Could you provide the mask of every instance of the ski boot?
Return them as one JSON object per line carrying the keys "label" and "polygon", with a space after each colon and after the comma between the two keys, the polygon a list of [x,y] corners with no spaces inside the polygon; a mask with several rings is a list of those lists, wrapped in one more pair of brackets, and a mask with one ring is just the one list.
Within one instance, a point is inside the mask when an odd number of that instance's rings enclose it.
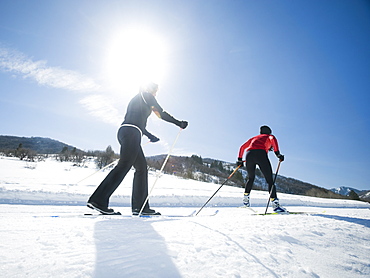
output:
{"label": "ski boot", "polygon": [[115,212],[114,210],[104,206],[102,206],[92,201],[90,201],[87,203],[87,207],[89,207],[89,208],[97,211],[101,213],[101,214],[108,215],[121,215],[121,213],[119,212]]}
{"label": "ski boot", "polygon": [[250,193],[244,193],[243,203],[245,207],[250,207]]}
{"label": "ski boot", "polygon": [[288,211],[284,208],[280,206],[279,199],[277,198],[272,198],[270,199],[273,209],[273,211],[276,213],[288,213]]}
{"label": "ski boot", "polygon": [[[161,213],[155,211],[155,210],[147,208],[145,208],[141,213],[141,215],[161,215]],[[140,211],[140,209],[132,209],[132,214],[136,216],[139,215]]]}

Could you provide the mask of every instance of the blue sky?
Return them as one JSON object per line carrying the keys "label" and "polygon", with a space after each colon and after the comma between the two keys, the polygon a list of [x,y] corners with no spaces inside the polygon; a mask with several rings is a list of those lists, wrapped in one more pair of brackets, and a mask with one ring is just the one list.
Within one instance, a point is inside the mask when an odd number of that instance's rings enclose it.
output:
{"label": "blue sky", "polygon": [[[300,1],[247,1],[194,0],[142,1],[39,1],[1,0],[0,8],[0,134],[5,135],[50,137],[86,150],[104,149],[110,144],[117,153],[119,148],[116,138],[117,129],[123,119],[127,103],[137,91],[137,85],[141,79],[150,79],[160,84],[157,100],[163,108],[178,119],[189,121],[189,127],[182,131],[174,151],[175,155],[199,155],[231,162],[236,160],[239,148],[247,139],[258,134],[260,125],[269,125],[278,139],[281,151],[287,157],[280,169],[280,174],[328,188],[347,186],[370,190],[370,179],[366,176],[370,160],[369,140],[370,46],[370,3],[364,0]],[[179,130],[176,126],[160,121],[153,114],[148,120],[148,130],[162,140],[157,143],[145,145],[144,152],[148,155],[167,153]],[[277,166],[277,159],[270,155],[273,168]]]}

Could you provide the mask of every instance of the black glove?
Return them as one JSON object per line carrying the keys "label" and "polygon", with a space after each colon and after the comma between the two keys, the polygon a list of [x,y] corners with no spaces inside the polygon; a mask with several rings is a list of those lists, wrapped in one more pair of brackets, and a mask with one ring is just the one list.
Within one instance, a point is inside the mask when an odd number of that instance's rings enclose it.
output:
{"label": "black glove", "polygon": [[238,167],[241,166],[239,167],[244,167],[244,161],[243,163],[242,158],[238,158],[238,161],[236,163]]}
{"label": "black glove", "polygon": [[155,136],[151,134],[149,134],[151,135],[147,137],[150,139],[150,142],[154,143],[159,141],[160,139]]}
{"label": "black glove", "polygon": [[183,129],[184,129],[188,126],[188,122],[186,121],[180,121],[179,125],[178,126]]}
{"label": "black glove", "polygon": [[275,155],[276,155],[278,159],[279,157],[279,161],[282,162],[284,161],[284,155],[280,154],[280,151],[275,151]]}
{"label": "black glove", "polygon": [[284,155],[280,154],[276,156],[278,157],[280,162],[283,162],[284,160]]}
{"label": "black glove", "polygon": [[154,137],[150,139],[150,142],[154,143],[159,141],[160,139],[156,137]]}

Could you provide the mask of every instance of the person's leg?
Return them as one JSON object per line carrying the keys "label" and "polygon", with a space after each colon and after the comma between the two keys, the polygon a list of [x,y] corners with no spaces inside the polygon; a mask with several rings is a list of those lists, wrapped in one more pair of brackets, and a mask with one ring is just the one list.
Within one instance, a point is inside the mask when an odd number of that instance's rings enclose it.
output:
{"label": "person's leg", "polygon": [[258,164],[269,186],[270,200],[275,213],[286,213],[287,211],[286,209],[280,206],[279,200],[277,196],[276,186],[273,186],[273,182],[274,182],[271,164],[269,160],[266,152],[260,154]]}
{"label": "person's leg", "polygon": [[110,197],[114,192],[120,184],[128,172],[131,168],[136,159],[138,152],[141,148],[140,146],[141,140],[141,135],[139,131],[135,128],[129,127],[121,127],[118,133],[119,141],[121,145],[120,152],[120,159],[117,165],[106,177],[91,196],[88,202],[94,202],[99,205],[104,207],[108,207]]}
{"label": "person's leg", "polygon": [[[271,195],[270,197],[274,199],[277,198],[276,189],[275,185],[273,188],[272,187],[273,183],[273,176],[271,164],[268,158],[267,154],[264,150],[260,150],[262,151],[258,152],[257,159],[259,167],[264,176],[268,186],[269,193],[271,193]],[[272,189],[272,191],[271,192],[271,187]]]}
{"label": "person's leg", "polygon": [[252,189],[254,183],[255,177],[256,165],[254,157],[253,151],[248,151],[246,157],[246,167],[248,174],[248,180],[245,186],[245,191],[243,199],[243,203],[245,207],[250,207],[250,193]]}
{"label": "person's leg", "polygon": [[248,174],[248,180],[245,186],[245,193],[249,194],[251,192],[254,182],[255,178],[256,164],[254,156],[254,151],[248,151],[246,155],[246,167]]}
{"label": "person's leg", "polygon": [[[140,210],[146,199],[148,195],[148,174],[147,163],[143,152],[140,146],[140,149],[133,165],[135,169],[132,192],[132,199],[131,203],[132,207],[132,210]],[[145,204],[144,210],[149,208],[149,201]]]}

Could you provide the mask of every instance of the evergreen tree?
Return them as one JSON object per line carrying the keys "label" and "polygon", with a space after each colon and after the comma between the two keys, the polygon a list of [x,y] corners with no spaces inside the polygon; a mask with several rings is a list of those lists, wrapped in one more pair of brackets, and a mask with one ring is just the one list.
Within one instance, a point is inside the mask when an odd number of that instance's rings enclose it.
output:
{"label": "evergreen tree", "polygon": [[202,165],[203,165],[203,160],[201,156],[193,155],[192,154],[191,158],[198,163]]}

